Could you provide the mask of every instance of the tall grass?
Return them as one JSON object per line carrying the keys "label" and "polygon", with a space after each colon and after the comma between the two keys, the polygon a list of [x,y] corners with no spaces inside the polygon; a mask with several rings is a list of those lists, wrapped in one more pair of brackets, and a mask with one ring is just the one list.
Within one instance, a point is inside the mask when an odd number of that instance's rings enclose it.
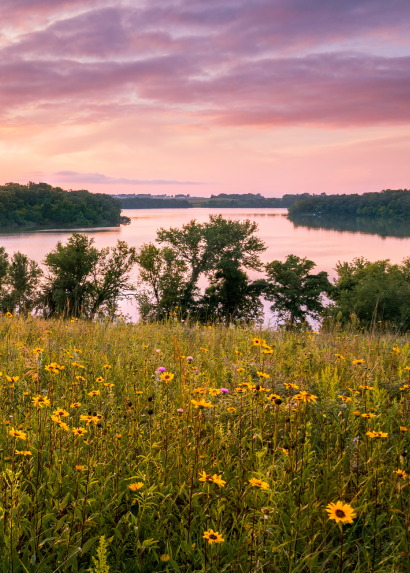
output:
{"label": "tall grass", "polygon": [[[409,444],[409,337],[400,338],[379,329],[369,333],[305,333],[187,325],[177,321],[154,325],[75,321],[11,318],[0,319],[0,458],[0,561],[3,572],[109,571],[114,572],[304,572],[410,572],[408,448]],[[339,500],[352,507],[356,516],[351,524],[329,520],[326,506]],[[158,367],[175,376],[167,383]],[[209,543],[211,529],[221,542]],[[371,437],[374,430],[384,432],[386,437]],[[34,404],[40,395],[49,405]],[[77,428],[86,429],[86,435],[75,435]],[[195,407],[204,398],[206,406]]]}

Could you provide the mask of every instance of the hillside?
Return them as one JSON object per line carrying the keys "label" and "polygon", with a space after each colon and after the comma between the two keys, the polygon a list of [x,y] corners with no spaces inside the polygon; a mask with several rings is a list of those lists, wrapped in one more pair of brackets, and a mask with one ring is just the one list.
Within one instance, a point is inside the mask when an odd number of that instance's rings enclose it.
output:
{"label": "hillside", "polygon": [[0,228],[21,227],[75,226],[82,227],[105,226],[117,226],[130,220],[126,217],[121,217],[121,202],[105,194],[94,194],[85,190],[71,191],[66,191],[59,187],[54,187],[45,183],[35,183],[31,182],[26,185],[15,183],[10,183],[0,186]]}

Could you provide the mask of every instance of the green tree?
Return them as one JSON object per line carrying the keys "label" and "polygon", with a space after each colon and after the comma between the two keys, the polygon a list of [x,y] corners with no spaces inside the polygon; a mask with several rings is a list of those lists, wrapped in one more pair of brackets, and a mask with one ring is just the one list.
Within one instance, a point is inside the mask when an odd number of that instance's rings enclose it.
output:
{"label": "green tree", "polygon": [[375,321],[388,321],[393,325],[401,329],[407,329],[410,321],[410,258],[405,259],[401,265],[391,264],[389,260],[383,260],[372,262],[360,257],[354,259],[351,263],[345,262],[336,265],[337,277],[334,282],[331,297],[335,301],[334,312],[343,322],[348,322],[353,312],[359,319],[362,326],[369,326]]}
{"label": "green tree", "polygon": [[275,260],[265,266],[268,277],[268,284],[266,288],[265,297],[270,301],[274,301],[271,311],[277,311],[279,317],[287,319],[291,327],[297,322],[303,322],[309,317],[317,319],[324,310],[323,295],[331,290],[331,285],[328,280],[328,274],[323,271],[317,274],[310,274],[311,270],[316,266],[314,262],[305,258],[301,258],[291,254],[287,256],[285,262]]}
{"label": "green tree", "polygon": [[209,277],[217,271],[217,265],[222,261],[230,260],[238,263],[246,269],[262,270],[262,264],[258,255],[266,249],[262,240],[255,236],[257,224],[248,220],[242,221],[227,220],[220,216],[210,216],[209,222],[199,224],[195,219],[181,228],[160,229],[157,233],[157,240],[160,244],[164,244],[172,249],[179,260],[183,261],[187,266],[188,277],[186,281],[182,304],[185,311],[195,305],[195,294],[199,277],[203,274]]}
{"label": "green tree", "polygon": [[125,242],[118,241],[116,247],[99,250],[94,246],[94,239],[90,238],[83,234],[74,233],[68,240],[66,246],[59,242],[53,251],[47,254],[44,262],[48,268],[49,272],[43,291],[42,304],[45,314],[49,316],[58,313],[76,317],[82,314],[91,318],[102,306],[107,311],[114,311],[120,298],[131,296],[130,292],[135,288],[130,279],[130,272],[136,261],[136,252],[134,247],[129,248]]}
{"label": "green tree", "polygon": [[178,259],[174,250],[168,247],[160,248],[151,243],[143,245],[135,258],[139,268],[139,286],[136,297],[141,315],[146,318],[150,316],[157,319],[162,318],[179,306],[184,295],[186,280],[187,264],[182,260]]}
{"label": "green tree", "polygon": [[35,305],[38,294],[39,281],[42,276],[43,272],[35,261],[30,259],[25,255],[19,252],[14,253],[9,262],[7,255],[2,247],[0,254],[0,284],[3,282],[1,293],[1,307],[3,312],[28,311],[32,310]]}
{"label": "green tree", "polygon": [[243,320],[248,321],[257,319],[261,317],[263,308],[260,297],[266,289],[266,281],[262,279],[255,281],[250,281],[248,275],[241,269],[238,261],[230,260],[222,260],[216,264],[216,271],[211,278],[210,285],[206,290],[204,295],[200,300],[198,304],[200,313],[202,319],[216,319],[228,321]]}

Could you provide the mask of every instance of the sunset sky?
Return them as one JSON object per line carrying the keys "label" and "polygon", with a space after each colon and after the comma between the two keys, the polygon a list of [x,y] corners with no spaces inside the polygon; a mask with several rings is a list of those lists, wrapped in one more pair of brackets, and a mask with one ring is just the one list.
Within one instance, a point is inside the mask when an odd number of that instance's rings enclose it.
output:
{"label": "sunset sky", "polygon": [[218,193],[250,192],[273,196],[300,192],[360,193],[388,188],[410,188],[410,0],[0,0],[0,182],[46,181],[64,187],[110,193],[185,193],[202,196]]}

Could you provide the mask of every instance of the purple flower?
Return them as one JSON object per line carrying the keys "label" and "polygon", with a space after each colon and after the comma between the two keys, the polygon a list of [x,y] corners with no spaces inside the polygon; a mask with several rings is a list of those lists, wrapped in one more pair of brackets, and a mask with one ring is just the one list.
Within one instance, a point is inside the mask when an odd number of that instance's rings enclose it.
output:
{"label": "purple flower", "polygon": [[221,392],[224,393],[229,393],[229,390],[225,388],[221,388]]}
{"label": "purple flower", "polygon": [[158,370],[160,372],[166,372],[166,368],[164,367],[159,367]]}
{"label": "purple flower", "polygon": [[195,370],[195,374],[196,372],[198,375],[199,371],[200,370]]}
{"label": "purple flower", "polygon": [[183,413],[183,409],[181,408],[179,409],[177,409],[177,413],[183,414],[181,413]]}
{"label": "purple flower", "polygon": [[193,357],[189,356],[187,357],[187,361],[193,361]]}

